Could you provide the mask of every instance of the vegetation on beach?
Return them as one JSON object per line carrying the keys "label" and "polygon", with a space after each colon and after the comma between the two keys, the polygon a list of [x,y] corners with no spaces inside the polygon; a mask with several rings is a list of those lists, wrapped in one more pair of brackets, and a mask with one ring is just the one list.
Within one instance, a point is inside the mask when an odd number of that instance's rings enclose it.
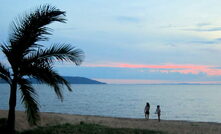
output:
{"label": "vegetation on beach", "polygon": [[[168,133],[157,131],[147,130],[143,129],[139,129],[123,128],[112,128],[101,125],[96,124],[92,124],[81,122],[80,123],[75,125],[66,123],[67,124],[63,124],[51,126],[38,127],[33,129],[27,130],[20,132],[16,132],[16,134],[166,134]],[[3,118],[1,119],[0,120],[0,133],[3,133],[4,129],[3,130],[6,120],[8,119]]]}
{"label": "vegetation on beach", "polygon": [[52,6],[48,5],[44,5],[31,12],[17,19],[12,23],[11,32],[9,36],[8,42],[0,44],[1,49],[9,64],[3,64],[3,62],[0,62],[0,78],[4,79],[10,86],[9,109],[7,123],[7,127],[8,133],[13,134],[15,127],[15,119],[16,99],[17,101],[16,95],[19,90],[21,93],[21,99],[23,104],[26,109],[27,117],[29,123],[35,126],[40,117],[38,113],[39,113],[39,108],[37,98],[37,94],[30,81],[28,78],[33,78],[38,79],[39,83],[43,83],[53,88],[55,92],[59,99],[63,100],[62,90],[64,84],[70,92],[72,90],[70,84],[61,76],[54,70],[54,66],[55,62],[59,61],[63,62],[66,61],[71,62],[78,65],[82,62],[83,58],[83,54],[82,50],[76,48],[68,44],[58,44],[45,47],[44,42],[48,40],[48,35],[51,35],[51,30],[48,25],[54,22],[59,22],[66,23],[65,12],[58,9]]}
{"label": "vegetation on beach", "polygon": [[145,130],[139,129],[119,128],[110,128],[105,126],[94,124],[87,124],[82,122],[79,124],[75,125],[69,124],[65,124],[53,126],[41,127],[36,128],[31,130],[27,130],[19,133],[20,134],[166,134],[166,133],[158,131]]}

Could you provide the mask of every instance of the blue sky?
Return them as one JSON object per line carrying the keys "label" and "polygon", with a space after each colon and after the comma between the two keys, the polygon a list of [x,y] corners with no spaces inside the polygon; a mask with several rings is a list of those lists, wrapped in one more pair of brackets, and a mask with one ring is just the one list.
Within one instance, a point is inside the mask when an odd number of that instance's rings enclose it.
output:
{"label": "blue sky", "polygon": [[56,23],[51,25],[54,30],[49,42],[45,42],[45,44],[65,42],[82,49],[85,53],[85,60],[81,66],[76,67],[69,63],[57,64],[55,68],[63,75],[76,76],[81,76],[96,79],[110,83],[167,83],[176,82],[205,83],[221,83],[221,61],[218,60],[221,58],[221,8],[220,10],[221,1],[217,0],[186,0],[184,1],[178,0],[113,0],[109,1],[105,0],[46,0],[9,0],[1,2],[0,9],[0,17],[2,18],[0,24],[0,42],[7,42],[7,37],[10,32],[10,24],[15,18],[24,14],[43,4],[51,4],[62,10],[66,11],[67,24]]}

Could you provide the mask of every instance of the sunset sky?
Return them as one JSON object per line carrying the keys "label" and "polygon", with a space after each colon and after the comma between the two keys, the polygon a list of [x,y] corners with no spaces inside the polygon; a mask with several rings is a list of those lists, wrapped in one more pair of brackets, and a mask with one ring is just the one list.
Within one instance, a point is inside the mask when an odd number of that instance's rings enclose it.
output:
{"label": "sunset sky", "polygon": [[[8,34],[10,33],[10,24],[16,17],[21,16],[30,11],[43,4],[50,4],[66,12],[67,24],[55,23],[50,26],[54,30],[49,42],[45,42],[46,46],[52,43],[69,43],[81,49],[85,52],[85,60],[81,66],[76,67],[69,63],[58,63],[54,66],[62,75],[69,76],[81,76],[99,80],[105,82],[116,84],[145,84],[168,83],[221,83],[221,0],[6,0],[2,0],[0,6],[0,43],[7,43]],[[1,56],[1,60],[5,62],[5,58]]]}

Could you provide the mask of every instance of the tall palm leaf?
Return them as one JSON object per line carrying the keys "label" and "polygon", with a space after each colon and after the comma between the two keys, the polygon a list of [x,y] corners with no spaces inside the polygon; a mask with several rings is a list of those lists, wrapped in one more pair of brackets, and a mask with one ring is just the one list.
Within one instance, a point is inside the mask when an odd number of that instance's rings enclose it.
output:
{"label": "tall palm leaf", "polygon": [[11,84],[12,81],[10,75],[11,75],[9,69],[10,68],[5,67],[0,61],[0,78],[1,78],[7,82],[7,83]]}
{"label": "tall palm leaf", "polygon": [[37,95],[35,91],[30,82],[26,79],[19,79],[18,82],[19,87],[20,85],[21,96],[22,104],[23,102],[26,109],[27,117],[29,123],[35,125],[36,125],[36,121],[40,119],[40,117],[38,113],[39,111],[38,105],[39,105],[36,99],[37,99]]}
{"label": "tall palm leaf", "polygon": [[13,22],[12,32],[9,38],[9,43],[1,46],[3,52],[8,60],[10,67],[8,68],[0,63],[0,78],[6,80],[10,85],[11,90],[10,91],[8,120],[7,125],[9,133],[14,133],[15,123],[15,114],[16,100],[17,86],[21,92],[21,99],[25,106],[28,119],[30,124],[36,124],[39,117],[38,113],[39,111],[37,99],[37,95],[35,91],[30,82],[25,78],[36,78],[39,82],[44,83],[54,88],[54,90],[57,95],[61,100],[63,99],[62,90],[62,85],[65,85],[70,92],[71,88],[68,82],[56,72],[53,68],[55,61],[72,62],[78,65],[82,62],[83,57],[83,53],[80,49],[76,49],[70,45],[66,44],[59,44],[53,45],[47,49],[43,45],[39,45],[39,41],[47,41],[48,39],[47,35],[51,35],[50,34],[51,29],[46,26],[54,22],[65,22],[65,12],[58,9],[52,6],[48,5],[43,5],[36,9],[36,10]]}

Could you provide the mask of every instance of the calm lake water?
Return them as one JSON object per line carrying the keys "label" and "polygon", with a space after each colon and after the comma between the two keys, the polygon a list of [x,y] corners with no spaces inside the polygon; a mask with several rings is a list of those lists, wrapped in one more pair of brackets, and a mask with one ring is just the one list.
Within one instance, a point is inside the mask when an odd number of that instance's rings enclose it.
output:
{"label": "calm lake water", "polygon": [[[155,119],[158,117],[154,114],[157,105],[161,106],[162,115],[162,119],[169,120],[179,120],[215,122],[221,122],[221,85],[72,85],[74,90],[71,93],[64,89],[64,101],[62,102],[58,100],[54,93],[52,89],[51,89],[45,85],[39,85],[34,85],[37,90],[39,94],[40,111],[43,112],[70,113],[68,114],[95,115],[117,117],[144,118],[144,113],[143,113],[146,102],[149,102],[151,106],[150,113],[150,118]],[[6,84],[0,84],[0,109],[8,109],[8,95],[9,97],[8,87]],[[23,106],[18,99],[17,110],[24,110]]]}

